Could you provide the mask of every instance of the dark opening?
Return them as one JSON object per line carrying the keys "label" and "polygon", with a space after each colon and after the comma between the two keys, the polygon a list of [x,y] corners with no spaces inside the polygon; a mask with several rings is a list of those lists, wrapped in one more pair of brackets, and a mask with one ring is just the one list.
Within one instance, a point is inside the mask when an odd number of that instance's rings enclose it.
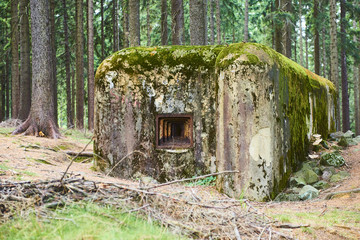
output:
{"label": "dark opening", "polygon": [[190,148],[193,144],[193,140],[192,136],[193,126],[192,115],[188,114],[162,114],[157,116],[156,125],[156,140],[157,148]]}

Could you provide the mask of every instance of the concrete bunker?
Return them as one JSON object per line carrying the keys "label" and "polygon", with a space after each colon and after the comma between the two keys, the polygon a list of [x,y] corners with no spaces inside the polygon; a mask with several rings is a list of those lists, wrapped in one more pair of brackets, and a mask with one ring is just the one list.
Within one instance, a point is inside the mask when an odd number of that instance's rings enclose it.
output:
{"label": "concrete bunker", "polygon": [[231,174],[217,177],[217,188],[235,197],[241,195],[260,200],[273,197],[284,188],[290,175],[305,160],[311,134],[316,132],[326,137],[329,132],[335,129],[335,118],[334,103],[336,99],[336,92],[332,83],[302,67],[266,46],[252,43],[241,43],[228,46],[169,46],[148,48],[142,47],[124,49],[107,58],[99,67],[96,74],[95,91],[95,138],[94,151],[100,156],[96,163],[105,170],[117,165],[112,174],[125,178],[130,178],[137,174],[149,175],[158,180],[163,181],[225,170],[238,170],[240,174]]}

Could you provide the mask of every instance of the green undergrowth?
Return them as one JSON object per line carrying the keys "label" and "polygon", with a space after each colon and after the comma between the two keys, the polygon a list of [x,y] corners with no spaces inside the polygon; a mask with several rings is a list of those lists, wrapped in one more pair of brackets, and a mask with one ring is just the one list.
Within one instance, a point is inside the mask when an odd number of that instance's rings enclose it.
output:
{"label": "green undergrowth", "polygon": [[74,240],[81,239],[102,239],[106,240],[117,239],[124,239],[128,240],[135,239],[185,239],[184,237],[178,236],[173,234],[155,222],[151,221],[146,221],[132,214],[122,213],[122,209],[116,209],[112,207],[98,205],[91,203],[77,203],[58,209],[43,216],[35,214],[35,212],[28,214],[28,216],[16,217],[12,220],[8,221],[0,226],[0,239],[70,239]]}
{"label": "green undergrowth", "polygon": [[[86,144],[89,142],[93,135],[93,132],[87,130],[69,129],[60,129],[60,132],[63,137],[66,137],[75,140],[76,142],[80,142]],[[60,149],[63,150],[69,149],[69,147],[64,145],[63,146],[59,146]]]}
{"label": "green undergrowth", "polygon": [[210,176],[208,177],[194,181],[186,184],[188,186],[215,186],[216,182],[216,176]]}
{"label": "green undergrowth", "polygon": [[1,127],[0,130],[0,135],[11,135],[11,133],[16,129],[14,128],[7,128]]}

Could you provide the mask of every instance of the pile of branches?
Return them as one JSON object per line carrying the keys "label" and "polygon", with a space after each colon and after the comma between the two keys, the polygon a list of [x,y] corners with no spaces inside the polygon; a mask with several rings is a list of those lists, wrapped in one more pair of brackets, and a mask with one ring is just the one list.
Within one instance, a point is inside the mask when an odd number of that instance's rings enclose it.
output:
{"label": "pile of branches", "polygon": [[[86,180],[77,176],[58,180],[46,181],[0,182],[0,223],[12,218],[15,213],[24,212],[31,208],[40,209],[55,209],[77,201],[89,201],[101,204],[111,205],[122,209],[126,212],[136,212],[142,216],[157,220],[165,226],[170,227],[174,232],[198,239],[277,239],[281,238],[292,239],[284,234],[273,229],[274,224],[273,220],[261,213],[248,200],[237,200],[216,194],[207,196],[196,194],[196,187],[187,187],[183,185],[178,185],[178,181],[145,187],[107,182],[99,182]],[[167,190],[171,184],[171,191]]]}

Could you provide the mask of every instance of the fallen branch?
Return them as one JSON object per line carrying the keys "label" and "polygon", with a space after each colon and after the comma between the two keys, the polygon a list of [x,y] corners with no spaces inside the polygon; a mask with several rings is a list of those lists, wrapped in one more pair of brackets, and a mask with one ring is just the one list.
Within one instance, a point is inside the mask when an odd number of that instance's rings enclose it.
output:
{"label": "fallen branch", "polygon": [[211,176],[215,176],[223,174],[232,173],[239,173],[239,171],[224,171],[220,172],[204,175],[192,178],[188,178],[176,180],[169,182],[168,182],[161,184],[156,185],[144,188],[145,189],[150,190],[148,189],[153,189],[169,185],[173,184],[187,181],[191,181],[206,178]]}
{"label": "fallen branch", "polygon": [[93,157],[94,155],[94,153],[92,152],[84,152],[86,151],[82,152],[69,151],[65,151],[66,154],[71,156],[84,157]]}
{"label": "fallen branch", "polygon": [[294,229],[304,227],[310,227],[310,224],[302,224],[298,225],[294,224],[277,224],[279,225],[275,225],[275,227],[280,228],[285,228]]}
{"label": "fallen branch", "polygon": [[336,195],[342,194],[353,193],[358,193],[360,192],[360,188],[355,189],[343,191],[340,191],[327,194],[325,198],[327,200],[329,200]]}

